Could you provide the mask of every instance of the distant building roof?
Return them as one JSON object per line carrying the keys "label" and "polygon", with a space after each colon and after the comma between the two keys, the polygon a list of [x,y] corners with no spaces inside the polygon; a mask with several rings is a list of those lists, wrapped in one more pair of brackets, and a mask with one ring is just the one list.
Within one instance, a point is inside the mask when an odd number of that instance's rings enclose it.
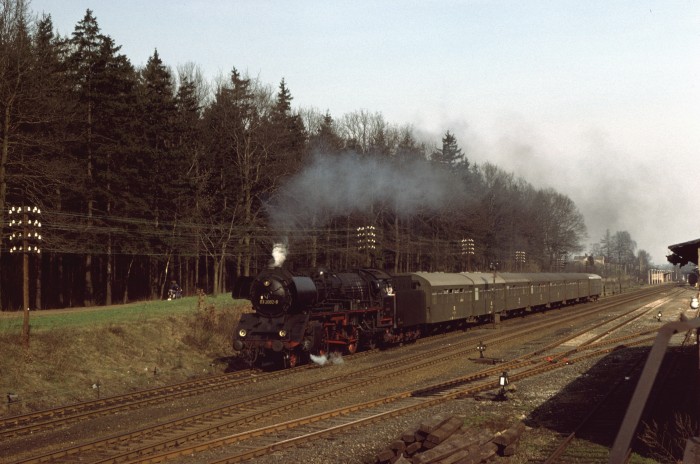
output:
{"label": "distant building roof", "polygon": [[694,240],[677,244],[668,246],[671,251],[671,254],[667,256],[667,260],[674,265],[679,264],[677,265],[683,266],[689,262],[698,264],[698,250],[700,247],[700,239]]}

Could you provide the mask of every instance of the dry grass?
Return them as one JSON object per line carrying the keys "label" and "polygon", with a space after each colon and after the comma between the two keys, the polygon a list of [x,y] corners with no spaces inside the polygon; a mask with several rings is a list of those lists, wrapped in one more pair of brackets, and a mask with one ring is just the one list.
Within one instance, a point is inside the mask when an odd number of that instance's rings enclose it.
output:
{"label": "dry grass", "polygon": [[686,413],[675,413],[669,422],[664,422],[660,423],[653,419],[650,423],[643,423],[643,429],[639,438],[649,451],[652,458],[661,463],[671,463],[680,462],[682,459],[687,440],[697,434],[699,424],[697,419]]}
{"label": "dry grass", "polygon": [[[0,392],[6,406],[0,414],[13,414],[73,402],[96,398],[98,394],[104,396],[180,381],[190,378],[221,372],[228,366],[222,360],[232,355],[230,336],[241,314],[246,308],[242,303],[235,304],[230,298],[221,300],[209,301],[203,310],[151,312],[147,316],[130,318],[105,317],[104,311],[87,311],[80,316],[81,324],[72,323],[43,330],[32,331],[30,347],[26,350],[17,331],[0,332]],[[6,393],[18,394],[22,402],[7,406]]]}

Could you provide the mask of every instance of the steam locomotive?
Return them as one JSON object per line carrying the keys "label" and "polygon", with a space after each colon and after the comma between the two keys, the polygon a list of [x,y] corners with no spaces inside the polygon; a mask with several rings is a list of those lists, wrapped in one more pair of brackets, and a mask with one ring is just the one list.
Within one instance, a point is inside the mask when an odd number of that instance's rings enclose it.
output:
{"label": "steam locomotive", "polygon": [[280,268],[269,268],[253,278],[240,278],[234,286],[233,298],[250,298],[254,311],[242,315],[233,340],[233,347],[250,365],[279,364],[288,367],[307,362],[313,356],[322,356],[333,352],[352,353],[362,349],[408,342],[430,333],[467,327],[472,324],[541,309],[597,300],[602,290],[602,278],[594,274],[572,273],[555,274],[465,273],[433,273],[419,272],[391,276],[383,271],[375,269],[361,269],[338,273],[321,270],[305,273],[296,273]]}

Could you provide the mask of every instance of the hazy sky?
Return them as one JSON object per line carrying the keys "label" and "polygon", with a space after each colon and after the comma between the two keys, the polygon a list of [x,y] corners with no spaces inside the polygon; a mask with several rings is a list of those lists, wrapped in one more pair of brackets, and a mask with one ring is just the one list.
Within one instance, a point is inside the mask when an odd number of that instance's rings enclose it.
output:
{"label": "hazy sky", "polygon": [[693,0],[465,1],[391,0],[305,1],[285,0],[31,0],[30,9],[51,14],[57,32],[68,36],[90,7],[104,33],[112,37],[136,67],[144,65],[155,49],[169,67],[194,62],[211,81],[235,67],[276,87],[284,77],[296,107],[314,107],[337,118],[351,111],[380,112],[390,124],[412,124],[417,132],[431,135],[437,147],[446,129],[452,131],[470,160],[479,163],[490,161],[540,187],[552,187],[572,198],[586,218],[590,242],[598,242],[606,231],[626,230],[657,264],[665,263],[668,245],[700,238],[700,218],[697,159],[700,143],[700,2]]}

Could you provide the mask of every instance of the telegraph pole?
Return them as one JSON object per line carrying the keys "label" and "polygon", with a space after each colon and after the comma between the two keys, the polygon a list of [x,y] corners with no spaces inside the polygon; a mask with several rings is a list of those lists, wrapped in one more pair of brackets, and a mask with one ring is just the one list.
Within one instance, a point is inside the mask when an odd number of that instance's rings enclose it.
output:
{"label": "telegraph pole", "polygon": [[29,347],[29,254],[34,253],[39,254],[41,250],[38,245],[42,238],[38,231],[41,226],[39,219],[41,212],[39,208],[35,207],[24,206],[22,207],[12,207],[9,212],[10,216],[10,227],[20,232],[11,232],[10,239],[11,244],[10,249],[11,253],[22,252],[23,262],[23,328],[22,333],[23,343],[25,347]]}

